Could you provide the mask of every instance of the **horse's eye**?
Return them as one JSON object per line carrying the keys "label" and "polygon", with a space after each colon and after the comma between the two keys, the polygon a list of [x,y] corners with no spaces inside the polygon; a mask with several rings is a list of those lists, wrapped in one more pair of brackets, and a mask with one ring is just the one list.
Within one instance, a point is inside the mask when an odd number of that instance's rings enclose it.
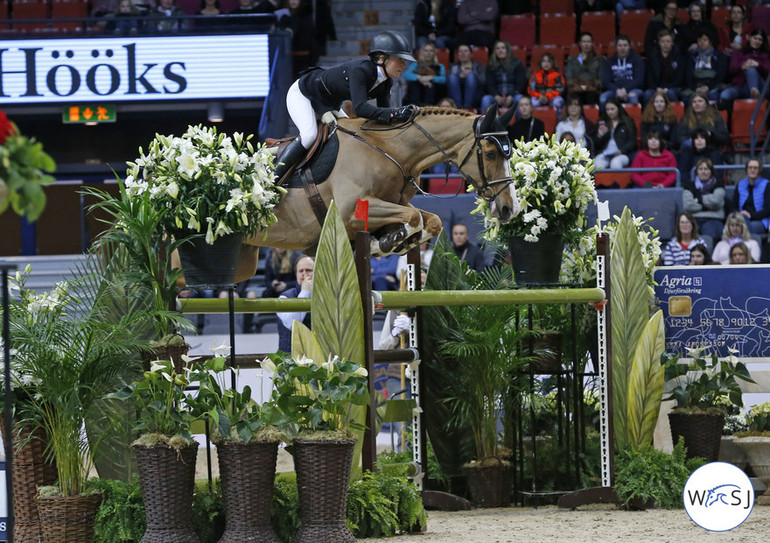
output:
{"label": "horse's eye", "polygon": [[485,152],[485,158],[488,160],[494,160],[496,157],[496,151],[492,150]]}

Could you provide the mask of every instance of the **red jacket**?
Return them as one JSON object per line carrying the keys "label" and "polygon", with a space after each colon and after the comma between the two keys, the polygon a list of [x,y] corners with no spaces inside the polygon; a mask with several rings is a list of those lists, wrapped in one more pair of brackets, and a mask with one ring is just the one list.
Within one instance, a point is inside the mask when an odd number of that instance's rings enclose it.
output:
{"label": "red jacket", "polygon": [[[651,156],[648,150],[644,150],[637,153],[631,166],[633,168],[642,168],[665,167],[677,168],[677,164],[674,156],[669,150],[663,150],[659,156],[655,157]],[[671,187],[675,185],[676,177],[676,173],[672,171],[670,172],[635,172],[631,173],[631,179],[634,184],[639,187],[643,187],[649,180],[655,186]]]}
{"label": "red jacket", "polygon": [[552,70],[547,71],[541,70],[537,70],[531,75],[528,92],[530,96],[538,98],[544,94],[550,100],[560,95],[564,88],[564,81],[561,75],[558,71]]}

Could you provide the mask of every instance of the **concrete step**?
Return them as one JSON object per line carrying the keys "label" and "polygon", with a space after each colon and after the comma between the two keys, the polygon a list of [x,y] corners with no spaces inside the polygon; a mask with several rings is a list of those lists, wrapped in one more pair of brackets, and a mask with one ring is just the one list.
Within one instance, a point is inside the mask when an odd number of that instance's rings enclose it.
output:
{"label": "concrete step", "polygon": [[363,26],[359,25],[341,26],[336,26],[337,39],[341,41],[350,40],[370,40],[374,34],[387,30],[392,30],[404,33],[408,36],[411,31],[409,27],[402,24],[394,24],[392,25],[380,25],[376,27]]}
{"label": "concrete step", "polygon": [[410,19],[414,12],[416,4],[415,0],[397,0],[393,1],[375,0],[334,0],[331,4],[331,9],[336,21],[337,14],[343,12],[367,10],[384,12],[394,10],[409,11]]}
{"label": "concrete step", "polygon": [[402,25],[407,26],[411,24],[414,10],[410,9],[391,9],[375,11],[362,10],[342,11],[333,14],[335,26],[338,30],[341,26],[358,25],[369,27],[376,27],[380,25]]}

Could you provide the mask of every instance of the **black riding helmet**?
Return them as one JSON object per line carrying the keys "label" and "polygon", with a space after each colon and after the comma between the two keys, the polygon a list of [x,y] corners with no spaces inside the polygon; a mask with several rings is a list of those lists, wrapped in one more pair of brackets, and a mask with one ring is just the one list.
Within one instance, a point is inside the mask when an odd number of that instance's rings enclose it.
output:
{"label": "black riding helmet", "polygon": [[417,62],[412,54],[409,42],[401,33],[394,31],[384,31],[374,36],[371,42],[369,56],[373,58],[379,54],[384,54],[387,56],[395,56],[411,62]]}

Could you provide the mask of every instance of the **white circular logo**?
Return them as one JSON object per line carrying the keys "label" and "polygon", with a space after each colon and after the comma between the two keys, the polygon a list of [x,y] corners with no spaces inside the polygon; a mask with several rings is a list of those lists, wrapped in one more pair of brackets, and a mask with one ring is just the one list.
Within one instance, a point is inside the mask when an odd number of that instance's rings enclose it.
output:
{"label": "white circular logo", "polygon": [[747,475],[739,468],[731,464],[723,462],[712,462],[701,467],[692,474],[686,483],[683,494],[684,507],[687,513],[694,522],[706,530],[718,532],[730,530],[738,526],[748,518],[754,506],[754,494],[753,487]]}

